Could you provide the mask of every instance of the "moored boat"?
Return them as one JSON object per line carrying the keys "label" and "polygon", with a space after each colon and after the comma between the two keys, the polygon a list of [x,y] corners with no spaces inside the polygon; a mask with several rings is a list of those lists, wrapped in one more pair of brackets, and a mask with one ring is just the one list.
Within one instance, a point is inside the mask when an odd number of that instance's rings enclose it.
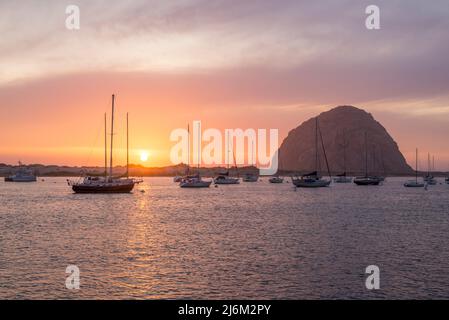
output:
{"label": "moored boat", "polygon": [[19,163],[20,166],[18,171],[14,174],[4,178],[5,183],[6,182],[36,182],[37,178],[33,171],[29,169],[23,167],[22,163],[20,161]]}
{"label": "moored boat", "polygon": [[104,129],[105,135],[105,172],[104,177],[95,177],[87,176],[82,181],[76,182],[68,180],[68,183],[72,188],[75,193],[130,193],[139,181],[129,178],[129,156],[128,123],[128,113],[127,116],[127,165],[126,178],[117,177],[113,177],[113,143],[114,127],[115,95],[112,95],[112,105],[111,128],[111,137],[109,175],[107,171],[107,152],[106,148],[107,140],[106,113],[105,116],[105,125]]}
{"label": "moored boat", "polygon": [[354,183],[359,186],[375,186],[380,185],[383,180],[385,180],[381,177],[375,176],[370,176],[368,173],[368,153],[367,138],[367,134],[365,131],[365,175],[363,176],[355,177],[353,180]]}
{"label": "moored boat", "polygon": [[416,149],[416,155],[415,172],[415,180],[411,180],[404,183],[404,186],[407,187],[417,188],[419,187],[423,187],[426,185],[423,183],[418,181],[418,149]]}
{"label": "moored boat", "polygon": [[271,177],[269,180],[269,182],[275,184],[279,183],[283,183],[284,179],[284,178],[277,176],[273,176],[275,177]]}
{"label": "moored boat", "polygon": [[[316,117],[315,122],[315,165],[316,171],[311,173],[305,174],[299,177],[292,177],[292,182],[295,187],[307,188],[311,188],[328,187],[331,183],[331,179],[332,179],[328,163],[321,132],[318,121],[318,117]],[[318,145],[318,140],[319,136],[321,139],[321,144],[326,162],[327,169],[329,174],[329,180],[322,178],[318,173],[319,162]]]}

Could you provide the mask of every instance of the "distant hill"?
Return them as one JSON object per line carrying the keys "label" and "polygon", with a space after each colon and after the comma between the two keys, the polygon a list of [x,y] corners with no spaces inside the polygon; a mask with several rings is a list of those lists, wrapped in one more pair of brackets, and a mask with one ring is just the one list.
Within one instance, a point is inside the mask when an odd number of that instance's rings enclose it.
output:
{"label": "distant hill", "polygon": [[[326,153],[332,174],[344,172],[344,152],[346,156],[346,171],[352,173],[361,173],[365,171],[365,131],[368,138],[368,169],[370,173],[400,175],[413,173],[413,169],[409,166],[400,151],[397,144],[382,125],[374,119],[372,115],[361,109],[351,106],[339,106],[318,116],[319,125],[322,135]],[[315,170],[315,118],[311,118],[296,128],[290,131],[280,147],[279,168],[283,171],[294,171],[303,172]],[[327,171],[322,147],[319,144],[319,162],[322,172]],[[346,152],[344,147],[346,144]]]}

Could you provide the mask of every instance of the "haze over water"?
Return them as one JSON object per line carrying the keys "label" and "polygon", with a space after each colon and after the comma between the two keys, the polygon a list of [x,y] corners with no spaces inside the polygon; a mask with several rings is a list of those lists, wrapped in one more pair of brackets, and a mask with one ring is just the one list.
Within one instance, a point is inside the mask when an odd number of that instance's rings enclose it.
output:
{"label": "haze over water", "polygon": [[[148,178],[131,194],[109,195],[74,195],[63,178],[47,178],[34,184],[0,183],[0,298],[21,298],[34,299],[71,298],[104,299],[135,298],[155,299],[192,298],[310,299],[315,298],[449,298],[449,231],[449,185],[430,186],[428,191],[403,187],[404,178],[390,178],[380,187],[358,187],[352,184],[334,185],[330,188],[293,190],[291,183],[271,185],[266,178],[261,182],[197,190],[180,189],[170,178]],[[365,287],[365,268],[372,263],[380,267],[380,290],[368,291]],[[80,268],[81,289],[77,291],[65,289],[66,267],[72,263]]]}

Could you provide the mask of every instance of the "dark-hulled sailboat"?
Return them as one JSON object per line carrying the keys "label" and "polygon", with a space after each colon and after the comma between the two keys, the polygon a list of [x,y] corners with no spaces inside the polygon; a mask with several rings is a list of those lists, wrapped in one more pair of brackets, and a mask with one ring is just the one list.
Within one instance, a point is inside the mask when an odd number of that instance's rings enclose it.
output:
{"label": "dark-hulled sailboat", "polygon": [[128,128],[128,113],[127,116],[127,161],[126,178],[120,177],[113,177],[113,145],[114,123],[114,109],[115,95],[112,95],[112,106],[111,129],[111,143],[109,173],[107,169],[107,151],[106,146],[107,142],[106,115],[105,116],[105,172],[103,177],[97,177],[87,176],[80,182],[76,182],[68,181],[68,183],[72,188],[75,193],[130,193],[138,181],[129,178],[129,151]]}
{"label": "dark-hulled sailboat", "polygon": [[[313,188],[328,187],[331,183],[331,179],[332,179],[327,158],[322,135],[320,130],[318,120],[318,116],[315,119],[315,163],[316,171],[303,175],[300,177],[292,177],[292,182],[295,187],[308,188]],[[324,155],[329,176],[329,180],[324,179],[320,176],[318,171],[319,167],[318,142],[318,137],[320,137],[321,142],[321,146],[323,150]]]}

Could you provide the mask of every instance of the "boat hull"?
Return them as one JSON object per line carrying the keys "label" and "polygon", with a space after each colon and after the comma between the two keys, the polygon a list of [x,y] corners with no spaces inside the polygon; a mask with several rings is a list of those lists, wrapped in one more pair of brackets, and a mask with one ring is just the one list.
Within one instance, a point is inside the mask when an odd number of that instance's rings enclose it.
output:
{"label": "boat hull", "polygon": [[224,185],[239,184],[240,182],[240,180],[236,178],[229,178],[225,179],[216,179],[214,180],[214,184],[220,185]]}
{"label": "boat hull", "polygon": [[381,181],[380,179],[368,178],[357,178],[353,181],[356,185],[363,186],[368,186],[379,185]]}
{"label": "boat hull", "polygon": [[134,183],[130,184],[112,185],[74,185],[72,186],[72,190],[76,193],[85,193],[83,194],[90,193],[129,193],[132,191],[134,187]]}
{"label": "boat hull", "polygon": [[243,181],[246,182],[258,182],[258,179],[260,178],[256,177],[252,177],[248,178],[247,177],[243,178]]}
{"label": "boat hull", "polygon": [[410,182],[406,182],[405,184],[404,182],[404,187],[415,188],[423,188],[425,185],[422,183]]}
{"label": "boat hull", "polygon": [[305,188],[314,188],[327,187],[330,185],[331,181],[327,180],[322,180],[310,181],[298,179],[293,179],[292,182],[296,187]]}
{"label": "boat hull", "polygon": [[212,181],[201,181],[197,182],[181,182],[180,185],[181,188],[209,188],[210,184],[211,186]]}

